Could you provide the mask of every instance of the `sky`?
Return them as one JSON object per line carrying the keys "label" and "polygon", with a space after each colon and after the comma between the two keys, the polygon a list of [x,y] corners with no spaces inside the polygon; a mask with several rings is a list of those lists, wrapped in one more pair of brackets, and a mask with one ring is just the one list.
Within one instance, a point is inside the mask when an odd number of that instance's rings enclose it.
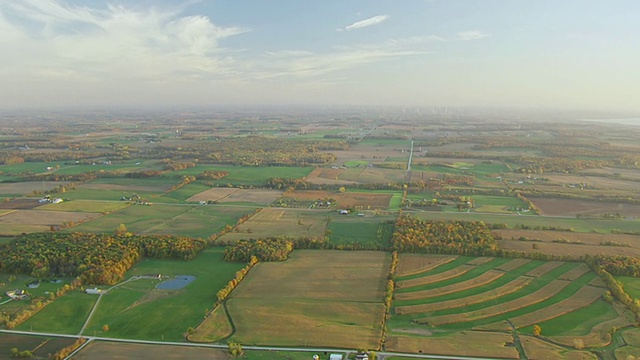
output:
{"label": "sky", "polygon": [[137,1],[67,0],[0,0],[0,109],[98,107],[156,107],[298,105],[322,106],[343,105],[427,107],[432,106],[472,106],[612,110],[640,113],[640,1],[634,0],[329,0],[315,1],[269,0]]}

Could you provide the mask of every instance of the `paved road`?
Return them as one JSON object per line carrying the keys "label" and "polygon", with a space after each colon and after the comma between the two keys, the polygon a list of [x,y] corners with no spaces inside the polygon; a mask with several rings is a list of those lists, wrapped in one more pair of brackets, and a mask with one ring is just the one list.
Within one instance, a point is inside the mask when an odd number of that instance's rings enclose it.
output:
{"label": "paved road", "polygon": [[[103,341],[123,343],[158,345],[166,345],[207,348],[223,349],[227,349],[228,345],[218,344],[208,344],[184,342],[156,341],[146,340],[120,339],[90,336],[82,336],[89,341]],[[346,353],[356,351],[352,349],[320,348],[284,347],[256,346],[242,345],[243,349],[248,350],[285,351],[297,351],[326,353]],[[380,357],[399,356],[427,359],[450,360],[498,360],[493,358],[477,357],[451,356],[424,354],[414,354],[394,352],[386,352],[382,351],[377,353]],[[0,329],[0,333],[4,333],[22,335],[71,338],[76,339],[78,335],[71,335],[41,332],[34,332],[11,330]]]}

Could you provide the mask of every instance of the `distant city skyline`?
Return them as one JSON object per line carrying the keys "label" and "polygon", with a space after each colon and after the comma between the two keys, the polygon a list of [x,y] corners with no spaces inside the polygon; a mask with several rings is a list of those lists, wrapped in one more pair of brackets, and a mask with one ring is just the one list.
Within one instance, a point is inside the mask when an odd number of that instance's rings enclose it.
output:
{"label": "distant city skyline", "polygon": [[640,113],[640,69],[640,1],[553,0],[478,0],[336,1],[232,0],[210,1],[70,1],[0,0],[0,82],[0,109],[114,107],[121,108],[289,105],[296,106],[392,106],[423,107],[436,106],[473,107],[550,108]]}

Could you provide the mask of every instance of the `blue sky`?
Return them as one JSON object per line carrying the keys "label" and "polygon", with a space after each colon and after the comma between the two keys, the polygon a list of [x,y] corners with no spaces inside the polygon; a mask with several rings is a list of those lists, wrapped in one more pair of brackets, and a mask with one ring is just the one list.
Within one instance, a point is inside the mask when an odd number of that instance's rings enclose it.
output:
{"label": "blue sky", "polygon": [[0,108],[104,106],[115,107],[254,105],[372,105],[417,106],[482,106],[640,111],[640,1],[552,0],[512,0],[298,1],[284,0],[138,1],[0,0],[0,82]]}

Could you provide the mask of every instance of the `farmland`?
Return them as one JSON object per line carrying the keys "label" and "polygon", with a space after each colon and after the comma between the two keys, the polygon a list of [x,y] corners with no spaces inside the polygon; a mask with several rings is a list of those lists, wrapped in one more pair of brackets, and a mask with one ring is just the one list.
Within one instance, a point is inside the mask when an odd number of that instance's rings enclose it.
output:
{"label": "farmland", "polygon": [[[0,265],[0,324],[14,319],[23,312],[34,312],[16,325],[16,330],[78,335],[100,297],[83,335],[118,339],[277,346],[322,347],[497,358],[579,358],[636,356],[639,347],[633,311],[640,294],[640,264],[633,261],[640,256],[639,130],[566,122],[525,122],[429,117],[413,114],[371,114],[364,116],[312,115],[308,118],[286,114],[270,117],[214,114],[184,114],[182,121],[166,117],[91,123],[78,118],[52,124],[32,118],[28,127],[12,122],[19,131],[0,129],[0,251],[15,250]],[[87,282],[70,290],[71,275],[57,276],[70,258],[65,247],[45,249],[40,260],[13,247],[14,235],[35,234],[47,245],[71,233],[86,241],[97,234],[115,235],[105,241],[136,239],[139,235],[196,237],[204,250],[191,261],[170,260],[167,249],[144,249],[159,257],[133,257],[131,264],[114,266],[124,276],[100,296],[85,294],[81,288],[108,287]],[[142,354],[163,357],[223,357],[226,351],[93,341],[74,358],[109,358]],[[268,250],[284,243],[286,261],[224,262],[225,247],[248,238]],[[188,274],[196,279],[181,290],[156,289],[159,283]],[[246,359],[309,358],[308,354],[248,352]],[[29,299],[9,302],[5,291],[26,289]],[[12,274],[7,267],[22,269],[19,259],[30,260],[28,272]],[[36,349],[38,338],[22,337],[26,349]],[[103,254],[93,254],[81,260],[97,266]],[[69,130],[49,141],[51,128]],[[621,294],[604,272],[620,283]],[[30,276],[37,267],[43,276]],[[39,279],[39,288],[26,287]],[[408,171],[412,141],[414,148]]]}
{"label": "farmland", "polygon": [[[230,338],[245,344],[268,343],[276,345],[296,345],[319,346],[376,348],[381,337],[384,308],[382,301],[384,286],[384,274],[388,267],[388,256],[380,252],[332,252],[308,250],[293,252],[290,260],[284,263],[259,263],[233,294],[226,306],[237,331]],[[274,326],[278,328],[277,334],[272,333]],[[303,329],[313,329],[312,333]]]}
{"label": "farmland", "polygon": [[[479,262],[467,257],[447,257],[428,255],[400,256],[399,268],[405,276],[398,276],[393,315],[390,321],[390,336],[386,347],[401,351],[414,351],[428,346],[433,353],[452,354],[452,349],[472,339],[470,330],[494,332],[497,340],[510,330],[506,320],[525,335],[530,333],[532,325],[538,324],[548,332],[548,336],[573,334],[573,338],[595,346],[606,344],[606,333],[598,324],[616,319],[621,326],[629,323],[614,308],[600,300],[604,289],[593,282],[596,277],[587,267],[579,263],[545,262],[516,259],[489,259]],[[507,341],[486,342],[482,348],[484,356],[499,357],[515,348],[504,348],[504,343],[511,343],[512,339]],[[524,349],[527,354],[534,353],[547,344],[534,341]],[[570,324],[578,332],[567,329],[558,332],[554,324]],[[563,337],[554,340],[563,343],[568,340]],[[457,355],[469,355],[458,349]],[[603,335],[605,340],[593,341]],[[583,317],[582,312],[592,316]]]}

